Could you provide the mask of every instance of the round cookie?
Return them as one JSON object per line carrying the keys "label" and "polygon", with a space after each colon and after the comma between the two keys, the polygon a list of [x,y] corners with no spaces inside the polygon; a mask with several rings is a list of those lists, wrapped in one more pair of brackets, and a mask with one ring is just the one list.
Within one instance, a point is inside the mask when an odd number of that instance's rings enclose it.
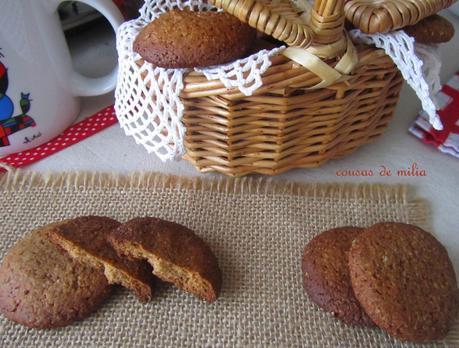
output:
{"label": "round cookie", "polygon": [[457,313],[457,299],[456,295],[457,285],[454,271],[446,250],[432,235],[415,226],[399,223],[379,223],[367,229],[355,239],[349,253],[349,265],[352,285],[356,296],[370,318],[380,327],[396,338],[403,341],[424,342],[443,338],[447,333]]}
{"label": "round cookie", "polygon": [[191,230],[179,224],[152,217],[145,217],[141,218],[135,218],[123,224],[111,233],[108,238],[114,248],[120,256],[124,255],[136,259],[146,259],[153,268],[153,274],[164,281],[172,283],[179,288],[191,293],[200,298],[209,302],[214,302],[219,294],[222,281],[222,275],[216,258],[209,246]]}
{"label": "round cookie", "polygon": [[45,226],[32,232],[19,241],[12,247],[4,258],[0,267],[0,312],[9,319],[18,323],[35,328],[49,328],[65,326],[76,320],[83,319],[100,306],[110,293],[111,289],[103,273],[74,261],[67,253],[49,241],[47,237],[49,229],[59,225],[59,223]]}
{"label": "round cookie", "polygon": [[138,35],[134,43],[133,48],[143,59],[158,67],[171,68],[185,68],[202,67],[227,63],[242,57],[248,52],[256,37],[256,31],[233,16],[222,12],[197,12],[186,10],[172,10],[161,15],[155,20],[146,26]]}
{"label": "round cookie", "polygon": [[323,232],[311,240],[304,249],[302,260],[303,284],[306,292],[311,300],[326,311],[332,313],[339,319],[348,324],[367,326],[374,326],[373,322],[368,317],[354,295],[351,284],[348,267],[348,258],[347,254],[351,246],[352,242],[359,234],[363,232],[363,228],[351,227],[342,227]]}
{"label": "round cookie", "polygon": [[454,25],[445,18],[439,15],[434,15],[426,18],[422,20],[415,25],[409,26],[403,29],[407,34],[415,38],[417,43],[428,44],[433,44],[444,43],[450,41],[453,37],[455,33]]}

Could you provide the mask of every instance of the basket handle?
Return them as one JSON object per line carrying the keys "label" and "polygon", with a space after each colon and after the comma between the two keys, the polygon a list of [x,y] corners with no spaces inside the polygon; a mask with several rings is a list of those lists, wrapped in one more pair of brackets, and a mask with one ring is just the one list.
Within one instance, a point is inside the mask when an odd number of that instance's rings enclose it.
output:
{"label": "basket handle", "polygon": [[311,28],[314,32],[314,43],[323,45],[337,42],[343,39],[344,31],[345,15],[344,10],[345,0],[315,0],[314,8],[311,13]]}
{"label": "basket handle", "polygon": [[252,27],[285,43],[290,46],[308,47],[312,41],[313,32],[309,27],[299,21],[289,20],[288,16],[293,14],[292,7],[288,4],[286,0],[269,1],[259,0],[208,0],[215,6],[223,9],[228,13],[236,17],[241,21],[248,24]]}
{"label": "basket handle", "polygon": [[344,36],[344,4],[345,0],[315,0],[315,4],[311,14],[311,22],[310,26],[299,19],[289,0],[209,0],[209,2],[231,14],[236,17],[241,21],[247,23],[252,27],[285,43],[289,46],[294,46],[306,48],[313,44],[322,45],[334,43],[343,40]]}

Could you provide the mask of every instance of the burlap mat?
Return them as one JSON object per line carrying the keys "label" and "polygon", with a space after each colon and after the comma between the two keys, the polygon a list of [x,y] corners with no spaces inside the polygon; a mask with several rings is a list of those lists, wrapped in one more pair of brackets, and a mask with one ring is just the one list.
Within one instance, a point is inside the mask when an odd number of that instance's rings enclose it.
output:
{"label": "burlap mat", "polygon": [[[57,220],[87,214],[103,214],[123,221],[136,216],[151,215],[175,221],[190,227],[207,240],[218,257],[224,276],[223,290],[217,302],[211,305],[166,285],[160,286],[152,303],[143,306],[127,291],[121,289],[96,313],[86,320],[62,329],[46,330],[30,330],[0,318],[0,347],[49,347],[53,346],[118,347],[146,346],[159,347],[249,346],[304,347],[352,347],[411,346],[396,342],[379,330],[356,328],[344,325],[309,302],[303,291],[301,282],[300,259],[303,247],[313,236],[322,230],[343,225],[365,226],[379,221],[390,220],[412,223],[429,229],[426,203],[409,195],[405,187],[373,185],[354,186],[344,185],[305,185],[285,184],[255,179],[203,181],[149,174],[120,177],[96,174],[75,174],[44,177],[39,175],[18,173],[0,177],[0,207],[3,219],[0,229],[0,258],[18,238],[35,227]],[[454,333],[438,346],[458,346],[457,324]]]}

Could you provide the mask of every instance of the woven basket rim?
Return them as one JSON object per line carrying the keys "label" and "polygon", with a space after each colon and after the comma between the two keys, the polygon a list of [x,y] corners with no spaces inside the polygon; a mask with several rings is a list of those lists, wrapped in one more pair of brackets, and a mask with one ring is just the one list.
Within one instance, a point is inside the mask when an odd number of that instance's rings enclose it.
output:
{"label": "woven basket rim", "polygon": [[[180,95],[181,99],[190,99],[203,96],[220,95],[230,99],[236,99],[243,96],[242,92],[236,87],[229,89],[225,87],[221,81],[217,80],[208,80],[202,72],[190,71],[184,75],[184,88]],[[253,97],[266,93],[265,91],[273,88],[275,84],[284,80],[281,73],[276,79],[274,76],[267,78],[271,70],[276,70],[279,65],[287,64],[291,66],[290,70],[292,71],[290,78],[304,76],[304,87],[310,86],[319,81],[319,77],[317,80],[310,80],[312,73],[306,68],[281,55],[277,55],[270,58],[271,64],[267,71],[263,74],[262,78],[268,81],[253,93]],[[359,62],[357,67],[371,61],[370,57],[377,57],[386,56],[388,64],[393,64],[391,58],[387,56],[385,52],[381,49],[364,45],[358,45],[357,48],[359,52]],[[337,62],[337,58],[326,60],[333,67]],[[209,86],[207,89],[203,86]],[[199,81],[195,81],[199,78]]]}

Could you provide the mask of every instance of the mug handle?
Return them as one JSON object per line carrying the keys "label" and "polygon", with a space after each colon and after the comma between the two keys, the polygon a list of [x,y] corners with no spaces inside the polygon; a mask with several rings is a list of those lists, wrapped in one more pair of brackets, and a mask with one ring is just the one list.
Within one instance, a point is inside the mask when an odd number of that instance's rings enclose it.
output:
{"label": "mug handle", "polygon": [[[73,73],[71,78],[72,80],[72,90],[75,95],[83,97],[101,95],[112,91],[115,87],[117,79],[118,66],[116,66],[108,75],[96,78],[87,77],[75,71]],[[107,18],[116,33],[118,27],[124,22],[124,18],[118,8],[113,2],[112,0],[76,0],[86,4],[94,8]],[[56,0],[56,8],[61,3],[67,0]]]}

